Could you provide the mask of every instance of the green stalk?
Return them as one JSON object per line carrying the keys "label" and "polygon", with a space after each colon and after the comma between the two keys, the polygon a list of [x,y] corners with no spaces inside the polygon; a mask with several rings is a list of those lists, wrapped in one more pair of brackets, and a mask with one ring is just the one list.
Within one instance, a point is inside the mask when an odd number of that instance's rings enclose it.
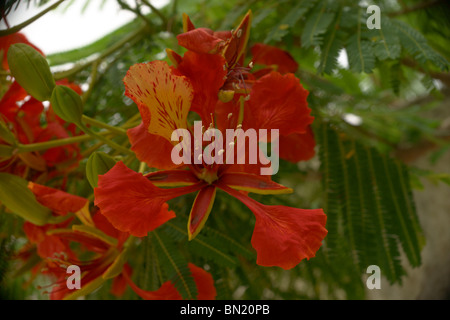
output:
{"label": "green stalk", "polygon": [[85,115],[82,115],[82,119],[85,123],[101,128],[107,129],[112,132],[116,133],[120,135],[126,135],[126,130],[120,127],[118,127],[112,126],[100,121],[93,118],[89,117]]}

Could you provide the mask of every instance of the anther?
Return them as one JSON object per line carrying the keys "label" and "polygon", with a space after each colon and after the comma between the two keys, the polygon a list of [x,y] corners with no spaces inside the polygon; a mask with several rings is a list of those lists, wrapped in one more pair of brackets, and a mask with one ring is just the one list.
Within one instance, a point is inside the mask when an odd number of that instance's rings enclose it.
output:
{"label": "anther", "polygon": [[239,29],[237,32],[237,38],[240,38],[242,35],[242,29]]}
{"label": "anther", "polygon": [[251,100],[250,99],[250,95],[246,95],[248,96],[245,96],[244,100],[247,101]]}
{"label": "anther", "polygon": [[229,113],[227,117],[229,120],[231,118],[233,114],[231,113]]}

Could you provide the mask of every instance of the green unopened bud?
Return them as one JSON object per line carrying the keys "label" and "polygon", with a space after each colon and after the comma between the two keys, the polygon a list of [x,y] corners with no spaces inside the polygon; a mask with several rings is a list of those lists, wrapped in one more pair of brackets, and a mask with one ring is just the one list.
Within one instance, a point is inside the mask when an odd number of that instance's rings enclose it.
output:
{"label": "green unopened bud", "polygon": [[7,57],[8,63],[11,73],[17,82],[33,97],[40,101],[45,101],[50,99],[53,89],[55,86],[55,81],[45,58],[36,50],[30,46],[22,43],[17,43],[10,46],[8,50]]}
{"label": "green unopened bud", "polygon": [[93,188],[97,187],[98,175],[104,174],[110,170],[115,164],[115,160],[104,152],[93,152],[89,158],[86,165],[86,176],[90,184]]}
{"label": "green unopened bud", "polygon": [[51,98],[51,105],[54,111],[59,117],[68,122],[71,122],[77,124],[81,124],[81,120],[83,112],[83,103],[81,98],[79,94],[72,89],[66,86],[61,85],[57,85],[54,89]]}
{"label": "green unopened bud", "polygon": [[51,216],[51,210],[41,205],[36,199],[32,191],[28,189],[28,181],[20,177],[6,173],[0,173],[0,202],[13,213],[36,225],[41,226],[46,224]]}
{"label": "green unopened bud", "polygon": [[15,136],[14,135],[9,129],[7,126],[7,125],[0,117],[0,140],[2,140],[11,145],[15,145],[17,141]]}

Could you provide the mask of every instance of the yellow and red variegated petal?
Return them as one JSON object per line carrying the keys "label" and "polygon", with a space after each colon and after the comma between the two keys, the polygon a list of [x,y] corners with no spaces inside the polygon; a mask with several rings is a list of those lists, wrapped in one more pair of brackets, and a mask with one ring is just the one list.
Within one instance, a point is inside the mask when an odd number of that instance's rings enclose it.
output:
{"label": "yellow and red variegated petal", "polygon": [[206,127],[211,121],[211,113],[214,114],[214,109],[218,100],[218,91],[224,84],[227,71],[224,67],[225,61],[223,57],[219,55],[207,54],[202,54],[190,51],[189,51],[184,54],[182,61],[178,65],[177,71],[178,70],[190,80],[195,94],[192,103],[191,111],[199,113]]}
{"label": "yellow and red variegated petal", "polygon": [[200,232],[207,220],[213,206],[214,201],[216,192],[216,187],[213,185],[209,185],[202,188],[198,193],[195,199],[189,216],[188,227],[188,235],[190,241]]}
{"label": "yellow and red variegated petal", "polygon": [[292,189],[277,183],[270,180],[265,176],[254,174],[242,172],[239,173],[235,172],[230,172],[223,174],[220,178],[220,182],[234,189],[244,191],[260,194],[282,194],[291,193],[294,191]]}
{"label": "yellow and red variegated petal", "polygon": [[288,161],[294,163],[301,161],[305,161],[311,159],[315,154],[315,142],[313,132],[309,125],[305,134],[294,133],[286,136],[280,136],[279,145],[280,158]]}
{"label": "yellow and red variegated petal", "polygon": [[174,130],[187,127],[187,118],[193,97],[193,91],[192,86],[186,77],[174,74],[174,72],[165,61],[151,61],[153,62],[136,64],[130,67],[124,79],[125,88],[126,88],[125,94],[133,100],[138,106],[144,124],[148,132],[162,137],[169,141]]}
{"label": "yellow and red variegated petal", "polygon": [[253,57],[252,61],[256,64],[260,64],[268,66],[276,66],[276,70],[282,74],[289,73],[295,73],[298,68],[298,63],[294,59],[288,52],[273,46],[268,45],[261,43],[257,43],[251,47],[251,52]]}
{"label": "yellow and red variegated petal", "polygon": [[252,14],[250,10],[249,10],[244,17],[239,25],[232,33],[231,37],[224,48],[223,54],[228,64],[228,68],[234,68],[236,64],[243,66],[243,62],[250,33],[251,24],[252,18]]}
{"label": "yellow and red variegated petal", "polygon": [[101,212],[115,228],[121,231],[126,232],[138,237],[146,236],[148,232],[155,229],[169,220],[175,217],[175,213],[168,210],[167,201],[176,197],[199,190],[203,184],[201,183],[186,187],[163,189],[157,187],[141,174],[134,171],[126,167],[122,162],[118,162],[113,168],[103,175],[99,175],[98,183],[98,187],[94,189],[95,199],[95,204],[100,208]]}
{"label": "yellow and red variegated petal", "polygon": [[198,177],[189,170],[165,170],[163,171],[159,171],[150,173],[145,175],[146,178],[152,182],[155,186],[162,187],[168,187],[183,186],[192,185],[198,183],[199,181]]}
{"label": "yellow and red variegated petal", "polygon": [[215,36],[213,31],[209,29],[205,28],[197,28],[181,34],[177,35],[178,44],[183,47],[190,51],[200,53],[211,54],[215,54],[220,52],[225,44],[224,40]]}
{"label": "yellow and red variegated petal", "polygon": [[176,68],[180,62],[181,64],[181,62],[183,58],[179,54],[172,50],[168,48],[166,48],[166,53],[169,59],[173,64]]}
{"label": "yellow and red variegated petal", "polygon": [[131,150],[135,152],[136,156],[141,162],[145,162],[150,168],[167,169],[173,169],[180,166],[173,163],[171,156],[171,152],[174,146],[168,141],[159,135],[151,134],[147,131],[147,127],[142,122],[139,126],[127,130],[127,134],[131,144]]}
{"label": "yellow and red variegated petal", "polygon": [[158,290],[152,291],[144,290],[140,288],[132,281],[131,276],[131,268],[127,265],[125,265],[122,274],[128,284],[137,295],[146,300],[182,300],[182,297],[175,287],[173,283],[169,281],[167,281],[161,285],[161,286]]}
{"label": "yellow and red variegated petal", "polygon": [[321,209],[301,209],[277,205],[264,205],[241,193],[241,192],[234,190],[219,182],[217,186],[232,196],[238,199],[246,205],[254,214],[256,219],[255,226],[252,238],[252,245],[257,252],[257,264],[264,266],[278,266],[286,270],[294,267],[300,263],[304,258],[308,259],[314,257],[321,246],[323,240],[327,233],[325,228],[326,220],[326,216]]}
{"label": "yellow and red variegated petal", "polygon": [[88,201],[89,200],[75,195],[70,194],[61,190],[56,189],[42,185],[31,182],[29,182],[28,187],[31,190],[35,196],[37,201],[44,206],[48,207],[50,209],[55,213],[59,215],[65,215],[70,212],[71,213],[75,213],[80,210],[85,206]]}
{"label": "yellow and red variegated petal", "polygon": [[243,128],[246,129],[252,128],[256,130],[261,129],[278,129],[280,135],[288,135],[294,133],[305,133],[308,126],[314,119],[310,114],[310,109],[307,102],[308,91],[303,88],[298,78],[291,74],[282,75],[277,72],[272,72],[254,82],[250,95],[250,99],[246,104],[244,110],[244,115]]}
{"label": "yellow and red variegated petal", "polygon": [[187,32],[195,29],[195,27],[194,25],[187,14],[183,13],[182,15],[183,31],[183,32]]}
{"label": "yellow and red variegated petal", "polygon": [[217,294],[212,275],[203,269],[191,263],[188,263],[188,267],[190,270],[195,282],[197,286],[197,293],[198,291],[197,300],[214,300]]}

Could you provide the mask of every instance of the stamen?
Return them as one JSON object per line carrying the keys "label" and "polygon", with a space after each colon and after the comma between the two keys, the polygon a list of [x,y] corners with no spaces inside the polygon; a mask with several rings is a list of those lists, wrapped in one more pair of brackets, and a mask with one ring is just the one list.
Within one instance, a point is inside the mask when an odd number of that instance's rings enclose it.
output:
{"label": "stamen", "polygon": [[246,95],[248,96],[245,96],[244,100],[247,101],[251,100],[250,99],[250,95]]}
{"label": "stamen", "polygon": [[231,113],[229,113],[227,117],[228,117],[229,120],[233,115],[232,113]]}
{"label": "stamen", "polygon": [[242,29],[239,29],[237,32],[237,38],[240,38],[242,35]]}

